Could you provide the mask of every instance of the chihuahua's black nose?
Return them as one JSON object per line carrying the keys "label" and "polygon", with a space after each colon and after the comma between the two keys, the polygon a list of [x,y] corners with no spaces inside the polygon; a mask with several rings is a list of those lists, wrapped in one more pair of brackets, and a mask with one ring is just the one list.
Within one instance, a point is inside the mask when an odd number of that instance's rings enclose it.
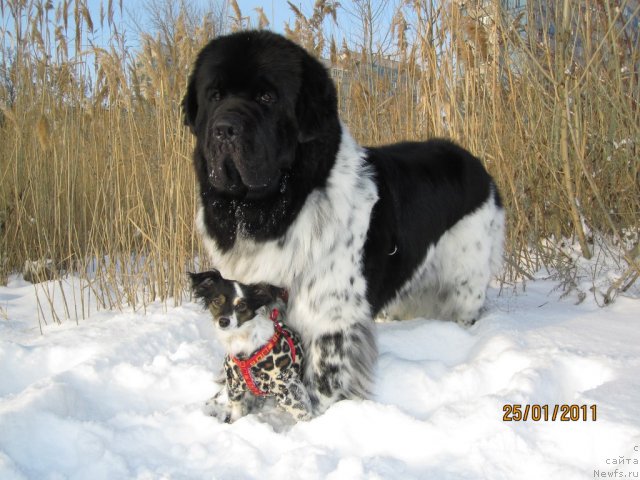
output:
{"label": "chihuahua's black nose", "polygon": [[221,317],[220,319],[219,317],[218,323],[221,328],[225,328],[229,326],[230,324],[230,319],[226,317]]}

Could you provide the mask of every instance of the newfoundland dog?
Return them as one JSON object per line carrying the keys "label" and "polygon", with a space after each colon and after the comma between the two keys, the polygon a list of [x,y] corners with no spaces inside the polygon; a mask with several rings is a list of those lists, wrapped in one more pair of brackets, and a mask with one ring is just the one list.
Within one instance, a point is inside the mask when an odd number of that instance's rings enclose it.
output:
{"label": "newfoundland dog", "polygon": [[244,31],[214,39],[202,49],[195,62],[182,105],[185,122],[197,139],[193,158],[199,189],[199,210],[196,222],[213,265],[225,277],[245,283],[265,282],[288,288],[290,301],[289,322],[301,335],[307,352],[304,376],[316,413],[341,399],[367,396],[370,392],[376,357],[373,316],[395,319],[421,317],[447,319],[466,325],[473,324],[483,306],[487,285],[501,260],[505,214],[494,182],[476,157],[449,141],[408,142],[379,147],[360,147],[338,117],[336,89],[323,65],[299,46],[281,36],[267,31]]}

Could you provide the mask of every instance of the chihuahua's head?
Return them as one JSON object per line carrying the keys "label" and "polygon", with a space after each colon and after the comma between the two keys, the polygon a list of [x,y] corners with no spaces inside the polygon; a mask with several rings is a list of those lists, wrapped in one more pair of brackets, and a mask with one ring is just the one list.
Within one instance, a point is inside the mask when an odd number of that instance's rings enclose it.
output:
{"label": "chihuahua's head", "polygon": [[190,273],[192,289],[194,296],[202,301],[204,305],[212,314],[216,328],[222,331],[232,331],[243,327],[256,318],[268,318],[269,314],[268,309],[280,299],[285,299],[284,289],[267,284],[245,284],[223,278],[217,270],[198,273]]}

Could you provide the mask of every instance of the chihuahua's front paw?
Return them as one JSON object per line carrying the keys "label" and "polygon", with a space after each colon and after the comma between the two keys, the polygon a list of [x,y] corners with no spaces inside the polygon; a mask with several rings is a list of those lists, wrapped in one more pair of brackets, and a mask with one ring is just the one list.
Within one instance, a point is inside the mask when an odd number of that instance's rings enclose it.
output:
{"label": "chihuahua's front paw", "polygon": [[228,397],[226,389],[223,389],[206,402],[203,408],[204,413],[226,423],[232,423],[246,414],[247,410],[244,400],[236,401],[231,401]]}

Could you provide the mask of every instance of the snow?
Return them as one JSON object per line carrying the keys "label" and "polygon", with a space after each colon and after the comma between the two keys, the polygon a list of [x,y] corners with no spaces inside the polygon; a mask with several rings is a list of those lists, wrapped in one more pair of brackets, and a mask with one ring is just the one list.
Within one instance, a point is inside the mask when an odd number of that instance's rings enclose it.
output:
{"label": "snow", "polygon": [[[6,287],[0,287],[0,479],[79,479],[162,478],[185,479],[319,478],[338,479],[582,479],[610,475],[640,478],[640,299],[620,295],[612,305],[601,309],[590,296],[576,306],[574,295],[562,297],[550,280],[528,282],[523,292],[491,290],[487,312],[475,326],[465,329],[451,323],[421,319],[376,325],[380,351],[373,399],[364,401],[342,401],[311,422],[292,424],[273,412],[247,416],[228,426],[202,413],[203,403],[215,393],[223,355],[207,313],[193,302],[172,308],[156,302],[142,311],[98,311],[80,280],[68,279],[35,287],[14,276]],[[596,405],[598,419],[583,421],[503,421],[504,405],[554,405]],[[71,307],[83,295],[85,319],[57,324],[39,314],[38,301],[46,303],[42,288],[50,288],[58,311]]]}

